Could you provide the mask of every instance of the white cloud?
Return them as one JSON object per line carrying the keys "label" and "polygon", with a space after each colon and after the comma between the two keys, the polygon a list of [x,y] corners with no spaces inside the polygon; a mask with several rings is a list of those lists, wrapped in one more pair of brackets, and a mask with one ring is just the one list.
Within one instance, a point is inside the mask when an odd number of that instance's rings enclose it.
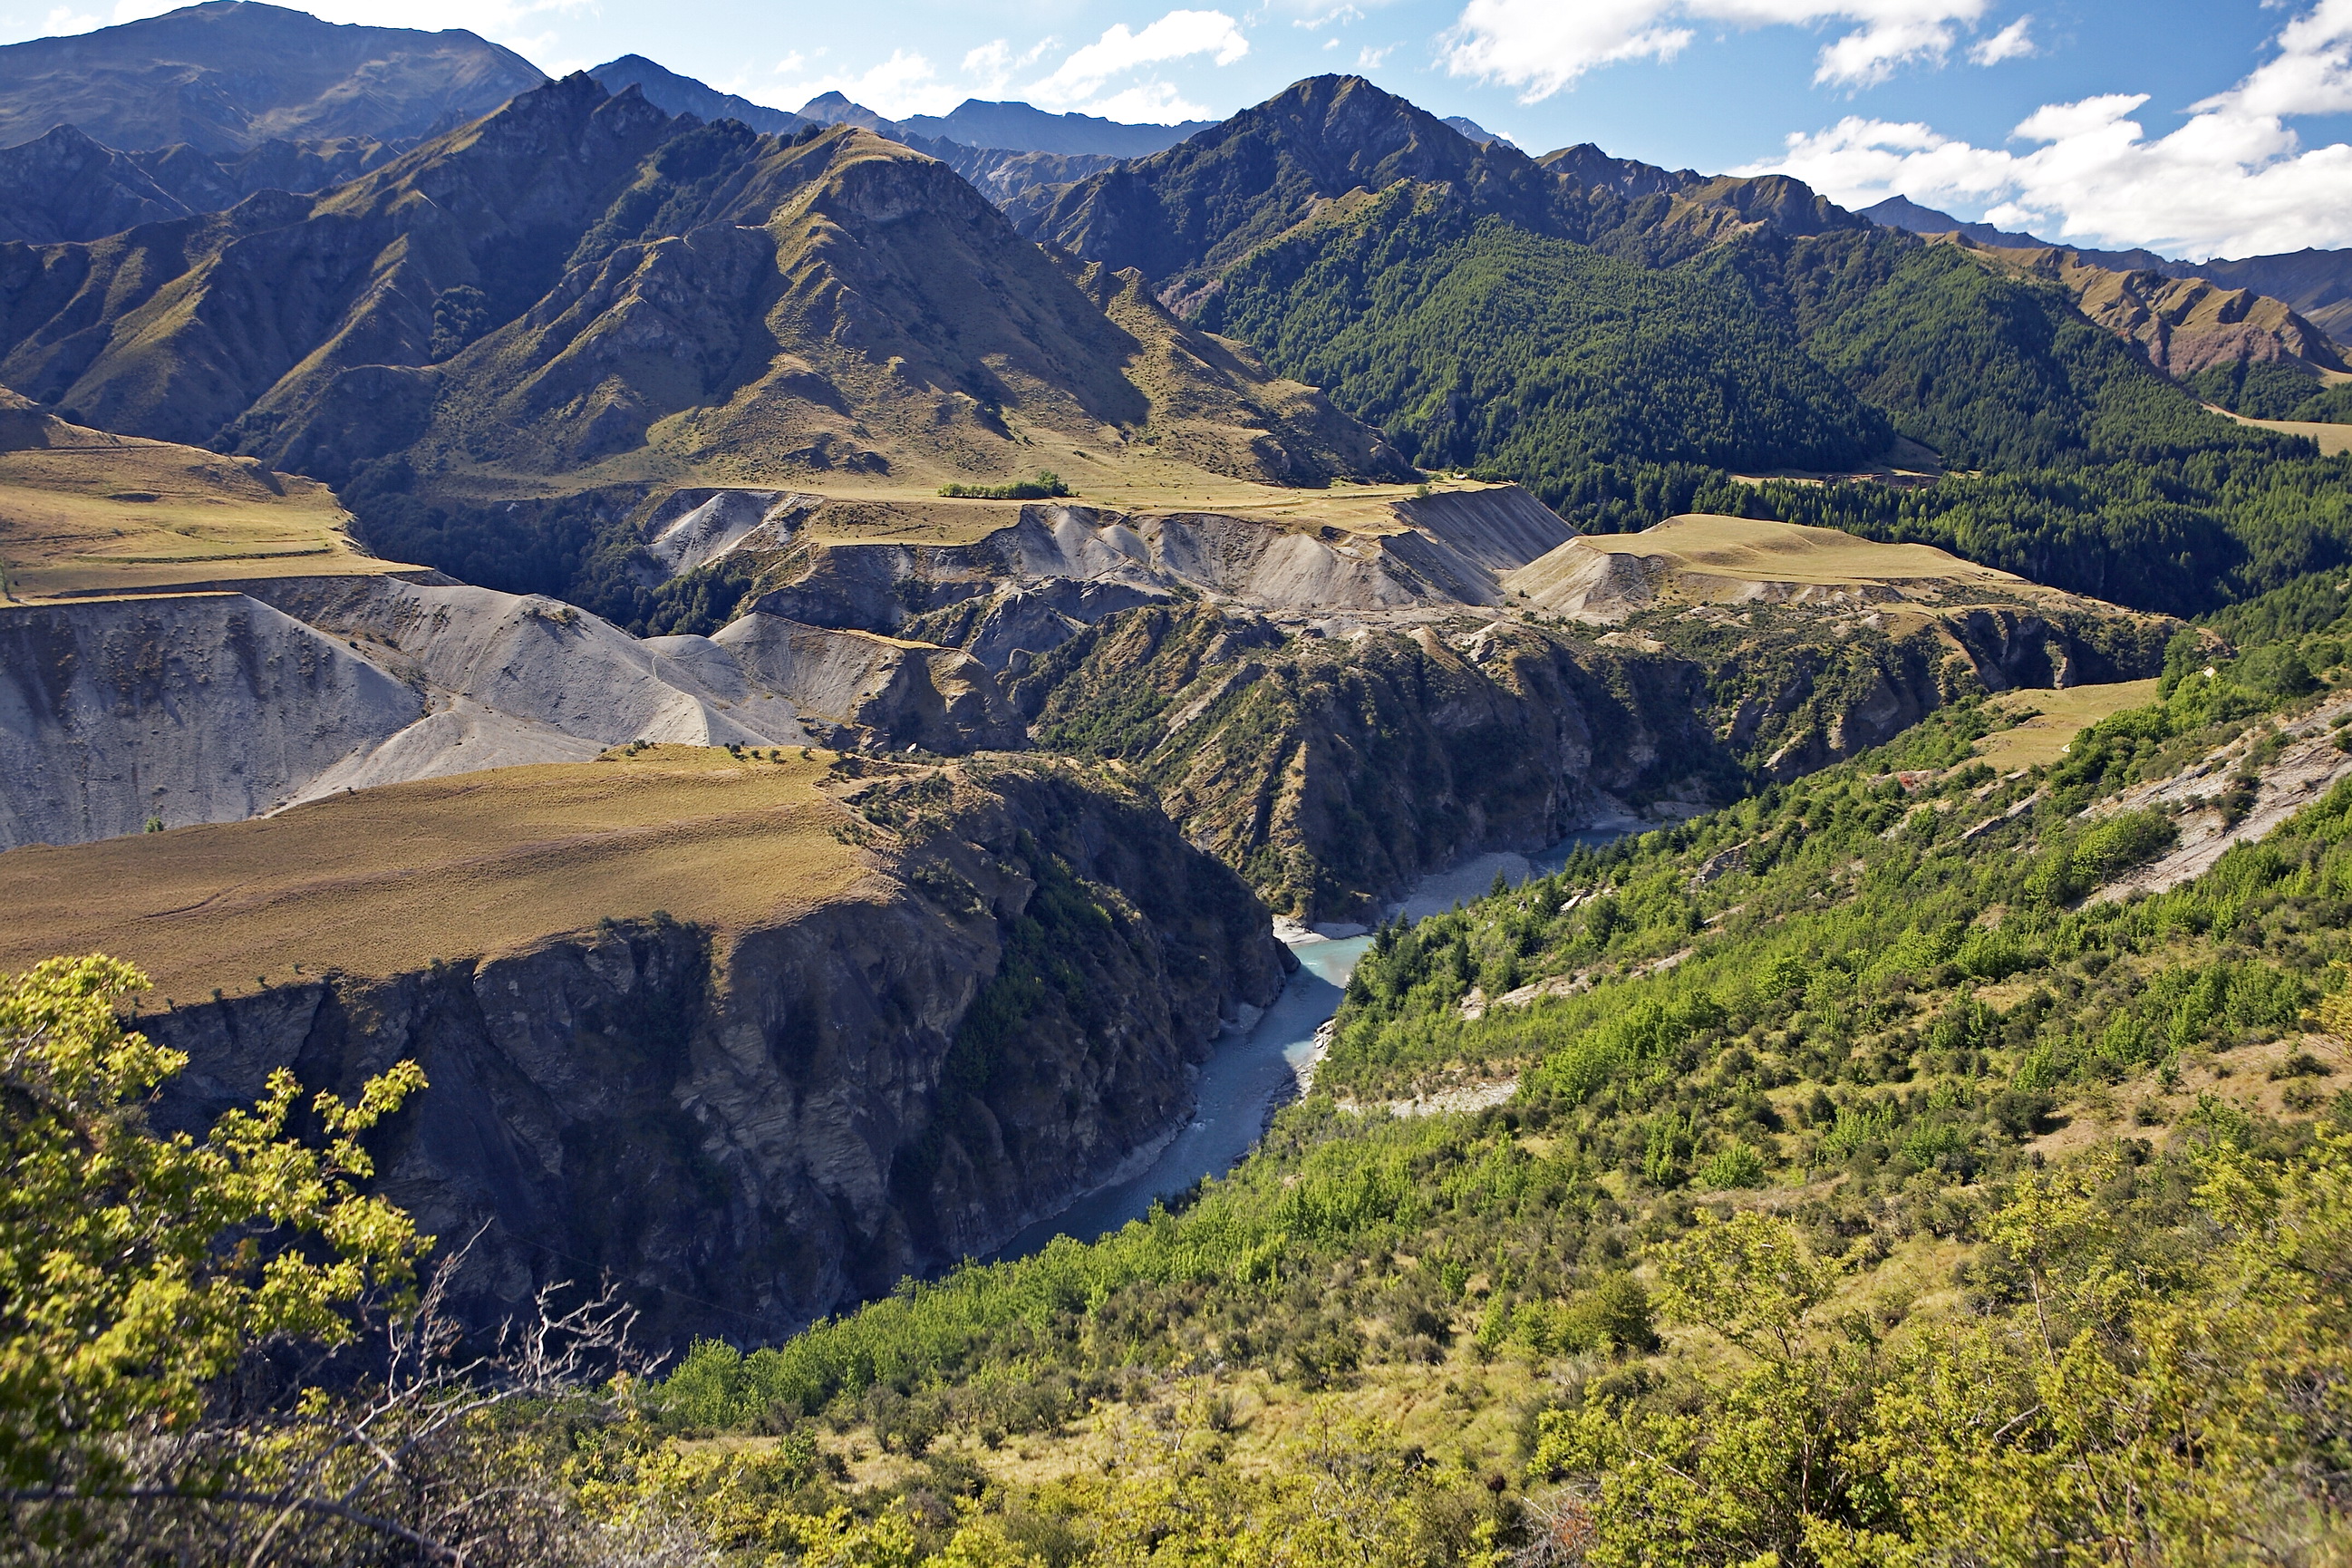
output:
{"label": "white cloud", "polygon": [[852,100],[892,120],[922,114],[946,114],[972,95],[965,86],[941,81],[932,62],[923,54],[896,49],[888,58],[858,73],[833,72],[793,81],[775,89],[777,97],[789,100],[793,108],[828,91],[838,90]]}
{"label": "white cloud", "polygon": [[1393,53],[1396,46],[1391,45],[1376,48],[1368,46],[1360,48],[1357,61],[1358,71],[1368,72],[1381,68],[1387,58]]}
{"label": "white cloud", "polygon": [[2112,94],[2042,107],[2018,123],[2011,137],[2019,149],[1981,147],[1937,133],[1930,126],[1850,117],[1817,133],[1790,137],[1785,153],[1740,173],[1789,172],[1851,206],[1900,194],[1927,205],[1983,211],[1988,220],[2078,243],[2146,247],[2197,258],[2352,246],[2352,144],[2304,147],[2288,118],[2352,110],[2352,0],[2325,0],[2281,28],[2274,55],[2230,89],[2193,105],[2189,120],[2168,134],[2151,138],[2137,114],[2148,101],[2146,94]]}
{"label": "white cloud", "polygon": [[[1074,108],[1120,121],[1165,122],[1208,117],[1210,110],[1183,98],[1178,87],[1155,78],[1115,87],[1115,81],[1150,66],[1204,55],[1226,65],[1246,54],[1248,45],[1233,18],[1217,11],[1174,10],[1136,33],[1121,24],[1069,54],[1049,76],[1021,89],[1022,95],[1051,108]],[[948,112],[969,97],[999,96],[1055,47],[1057,40],[1048,37],[1019,54],[1003,38],[980,45],[963,55],[956,80],[946,79],[927,55],[903,49],[861,73],[842,70],[807,76],[773,90],[795,105],[834,89],[890,119]],[[803,69],[803,62],[794,54],[777,68],[787,76]]]}
{"label": "white cloud", "polygon": [[1071,53],[1052,74],[1031,87],[1031,95],[1047,103],[1060,105],[1095,99],[1113,78],[1141,67],[1208,55],[1219,65],[1228,65],[1244,57],[1250,47],[1234,18],[1221,11],[1171,10],[1137,33],[1123,24],[1113,25],[1099,39]]}
{"label": "white cloud", "polygon": [[[1815,82],[1853,89],[1875,84],[1906,64],[1941,65],[1958,44],[1963,29],[1974,30],[1990,0],[1468,0],[1454,26],[1440,39],[1449,72],[1516,88],[1531,103],[1570,88],[1592,69],[1634,60],[1671,60],[1692,42],[1701,23],[1743,27],[1790,26],[1843,28],[1819,51]],[[2011,55],[2028,48],[2021,22],[1974,47],[1978,52],[1998,47]]]}
{"label": "white cloud", "polygon": [[772,74],[787,76],[795,75],[803,71],[808,61],[798,50],[789,52],[773,66]]}
{"label": "white cloud", "polygon": [[69,6],[60,6],[48,11],[43,29],[43,36],[67,36],[90,31],[101,26],[101,19],[95,15],[76,12]]}
{"label": "white cloud", "polygon": [[1981,40],[1969,50],[1969,59],[1980,66],[1990,67],[2011,58],[2029,57],[2036,53],[2036,47],[2030,36],[2031,16],[2021,16],[1991,37]]}
{"label": "white cloud", "polygon": [[1212,110],[1185,100],[1176,87],[1164,81],[1155,80],[1086,103],[1084,111],[1122,122],[1166,124],[1213,118]]}
{"label": "white cloud", "polygon": [[1004,39],[992,40],[968,52],[961,62],[965,77],[989,91],[1001,91],[1016,72],[1033,65],[1058,41],[1049,36],[1017,56]]}

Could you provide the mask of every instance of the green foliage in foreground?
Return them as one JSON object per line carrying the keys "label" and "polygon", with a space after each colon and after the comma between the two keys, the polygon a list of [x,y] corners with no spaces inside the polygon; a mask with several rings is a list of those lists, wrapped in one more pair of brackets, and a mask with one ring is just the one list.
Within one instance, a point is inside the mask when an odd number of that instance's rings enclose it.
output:
{"label": "green foliage in foreground", "polygon": [[[16,1489],[58,1488],[105,1478],[121,1467],[113,1437],[137,1426],[192,1421],[211,1383],[234,1368],[249,1346],[282,1337],[336,1344],[352,1335],[345,1310],[362,1297],[407,1284],[415,1257],[428,1245],[400,1209],[358,1189],[373,1173],[359,1137],[425,1082],[413,1062],[370,1082],[355,1105],[321,1093],[310,1107],[329,1139],[318,1149],[285,1136],[299,1091],[291,1073],[277,1070],[259,1106],[224,1117],[205,1142],[149,1132],[139,1103],[186,1059],[121,1026],[114,1004],[146,985],[129,965],[96,957],[49,962],[0,984],[0,1482]],[[317,1245],[315,1258],[291,1248],[303,1240]]]}
{"label": "green foliage in foreground", "polygon": [[1605,1393],[1544,1415],[1531,1468],[1538,1476],[1589,1478],[1578,1521],[1591,1568],[1761,1562],[1838,1568],[1917,1568],[1958,1563],[2208,1563],[2343,1562],[2352,1536],[2337,1491],[2352,1405],[2352,1135],[2336,1129],[2281,1160],[2258,1160],[2223,1138],[2195,1141],[2178,1157],[2132,1169],[2113,1144],[2058,1173],[2026,1173],[1979,1229],[1984,1244],[1966,1270],[1973,1316],[1891,1335],[1837,1292],[1847,1263],[1813,1252],[1795,1226],[1749,1209],[1708,1221],[1656,1256],[1667,1315],[1731,1349],[1675,1401]]}
{"label": "green foliage in foreground", "polygon": [[[1443,1493],[1412,1493],[1358,1560],[1483,1563],[1491,1551],[1592,1563],[1937,1563],[1947,1538],[1977,1542],[1977,1561],[2110,1562],[2127,1525],[2149,1563],[2237,1562],[2209,1530],[2228,1510],[2280,1561],[2335,1561],[2346,1533],[2330,1485],[2351,1410],[2339,1249],[2352,1106],[2316,1058],[2285,1057],[2286,1121],[2168,1089],[2325,1017],[2352,1023],[2340,990],[2352,908],[2352,784],[2169,893],[2093,905],[2081,897],[2170,845],[2174,820],[2113,797],[2289,708],[2342,658],[2341,626],[2286,598],[2248,613],[2286,635],[2205,668],[2184,635],[2161,702],[2094,726],[2056,765],[2007,780],[1969,759],[1986,716],[1961,704],[1877,753],[1412,927],[1389,927],[1358,969],[1317,1089],[1234,1173],[1101,1241],[952,1273],[761,1350],[701,1343],[660,1390],[658,1419],[685,1433],[864,1426],[910,1458],[961,1431],[992,1447],[1181,1383],[1254,1372],[1343,1403],[1359,1385],[1511,1357],[1544,1379],[1522,1422],[1527,1478],[1468,1538],[1412,1556],[1414,1510],[1452,1508]],[[1055,1488],[991,1489],[969,1525],[975,1542],[1055,1510],[1069,1563],[1136,1562],[1122,1524],[1141,1505],[1223,1520],[1218,1541],[1176,1535],[1150,1562],[1239,1563],[1226,1542],[1281,1514],[1270,1488],[1323,1485],[1305,1454],[1245,1485],[1212,1458]],[[1517,1099],[1484,1115],[1397,1120],[1340,1105],[1516,1070]],[[2055,1174],[2031,1146],[2063,1116],[2119,1119],[2128,1100],[2137,1116]],[[2168,1499],[2103,1515],[2100,1489],[2154,1486]],[[1504,992],[1550,982],[1569,994],[1498,1006]],[[1929,1304],[1948,1278],[1962,1301]]]}

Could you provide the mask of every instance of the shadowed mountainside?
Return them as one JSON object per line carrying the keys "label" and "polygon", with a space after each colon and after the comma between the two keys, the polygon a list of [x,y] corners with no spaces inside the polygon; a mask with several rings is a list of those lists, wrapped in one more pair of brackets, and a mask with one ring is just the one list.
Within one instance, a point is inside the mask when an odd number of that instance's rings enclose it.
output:
{"label": "shadowed mountainside", "polygon": [[356,177],[394,158],[396,150],[369,136],[300,142],[272,139],[240,153],[214,157],[184,143],[153,151],[121,153],[109,149],[71,125],[62,125],[39,139],[0,152],[0,239],[36,243],[95,239],[141,225],[222,210],[262,190],[310,192]]}

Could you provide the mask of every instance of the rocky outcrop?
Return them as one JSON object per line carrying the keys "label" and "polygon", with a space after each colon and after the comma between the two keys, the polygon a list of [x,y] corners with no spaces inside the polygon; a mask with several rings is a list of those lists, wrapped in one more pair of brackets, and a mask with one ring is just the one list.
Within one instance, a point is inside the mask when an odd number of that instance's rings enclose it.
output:
{"label": "rocky outcrop", "polygon": [[755,747],[819,743],[848,749],[918,747],[941,755],[1024,746],[1024,731],[987,668],[958,650],[747,616],[716,637],[634,638],[596,616],[547,598],[387,576],[251,581],[243,591],[0,607],[0,849],[26,843],[75,844],[163,825],[234,821],[344,790],[535,763],[578,762],[630,741]]}
{"label": "rocky outcrop", "polygon": [[1697,665],[1661,653],[1593,647],[1524,624],[1360,629],[1347,636],[1293,635],[1247,611],[1201,606],[1141,609],[1104,621],[1034,664],[1012,688],[1043,745],[1120,759],[1149,781],[1188,837],[1248,874],[1274,908],[1309,921],[1365,921],[1422,876],[1487,849],[1538,850],[1597,822],[1633,822],[1639,808],[1681,816],[1738,788],[1732,755],[1709,730],[1707,682]]}
{"label": "rocky outcrop", "polygon": [[1233,873],[1186,845],[1161,815],[1062,767],[895,768],[850,789],[855,805],[890,834],[887,877],[854,895],[720,933],[656,921],[550,936],[524,952],[467,958],[461,917],[452,922],[449,963],[383,977],[328,976],[148,1017],[143,1027],[192,1059],[161,1113],[170,1125],[196,1126],[255,1095],[274,1068],[342,1091],[400,1058],[418,1060],[432,1083],[376,1139],[382,1188],[450,1247],[477,1235],[458,1283],[462,1307],[480,1321],[521,1307],[541,1282],[612,1276],[644,1310],[650,1340],[674,1346],[697,1334],[769,1340],[914,1274],[982,1254],[1104,1179],[1191,1112],[1191,1072],[1224,1025],[1275,999],[1286,962],[1261,905]]}
{"label": "rocky outcrop", "polygon": [[[730,656],[744,677],[788,698],[806,723],[829,744],[920,749],[950,755],[979,749],[1018,749],[1026,742],[1022,724],[1003,700],[992,673],[964,651],[861,632],[828,630],[756,612],[734,621],[708,642]],[[656,648],[703,639],[657,638],[647,645]]]}

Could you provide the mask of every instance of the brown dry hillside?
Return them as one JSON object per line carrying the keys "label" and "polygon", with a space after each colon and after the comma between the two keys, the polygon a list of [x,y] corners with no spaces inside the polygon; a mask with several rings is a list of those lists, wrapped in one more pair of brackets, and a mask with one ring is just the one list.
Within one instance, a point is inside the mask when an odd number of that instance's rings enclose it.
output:
{"label": "brown dry hillside", "polygon": [[1692,514],[1669,519],[1636,534],[1584,536],[1571,541],[1504,579],[1505,588],[1542,608],[1593,623],[1612,623],[1653,605],[1807,602],[1916,602],[1945,607],[1971,603],[2060,605],[2090,603],[1927,545],[1878,543],[1836,530],[1748,518]]}
{"label": "brown dry hillside", "polygon": [[376,497],[381,508],[480,508],[624,486],[626,505],[664,483],[992,479],[1028,475],[1057,460],[1180,450],[1192,468],[1283,483],[1406,472],[1309,389],[1273,379],[1242,350],[1181,325],[1122,279],[1076,276],[1015,234],[1008,220],[944,164],[851,126],[779,137],[663,114],[632,89],[614,97],[583,74],[536,90],[354,181],[310,198],[265,192],[228,211],[80,244],[0,246],[0,379],[80,419],[131,434],[224,447]]}
{"label": "brown dry hillside", "polygon": [[18,601],[120,592],[149,592],[229,580],[371,574],[404,569],[361,551],[348,532],[349,518],[325,485],[195,447],[115,435],[67,423],[0,387],[0,593]]}
{"label": "brown dry hillside", "polygon": [[2005,272],[2058,282],[2070,293],[2084,314],[2123,339],[2141,346],[2153,366],[2183,381],[2212,364],[2295,359],[2323,371],[2344,371],[2346,364],[2328,335],[2281,300],[2196,277],[2173,279],[2153,271],[2124,271],[2094,265],[2074,251],[2058,247],[1993,247],[1954,235],[1937,237],[1939,243],[1956,244]]}
{"label": "brown dry hillside", "polygon": [[656,747],[629,759],[519,768],[377,788],[301,806],[274,817],[142,835],[66,848],[27,847],[0,855],[0,879],[11,894],[0,910],[0,972],[16,972],[53,954],[103,952],[141,965],[161,996],[193,1001],[216,985],[239,994],[331,970],[373,978],[419,971],[435,960],[499,956],[610,919],[646,920],[656,911],[726,931],[801,908],[853,896],[869,873],[849,812],[822,791],[829,753],[755,763],[698,747]]}

